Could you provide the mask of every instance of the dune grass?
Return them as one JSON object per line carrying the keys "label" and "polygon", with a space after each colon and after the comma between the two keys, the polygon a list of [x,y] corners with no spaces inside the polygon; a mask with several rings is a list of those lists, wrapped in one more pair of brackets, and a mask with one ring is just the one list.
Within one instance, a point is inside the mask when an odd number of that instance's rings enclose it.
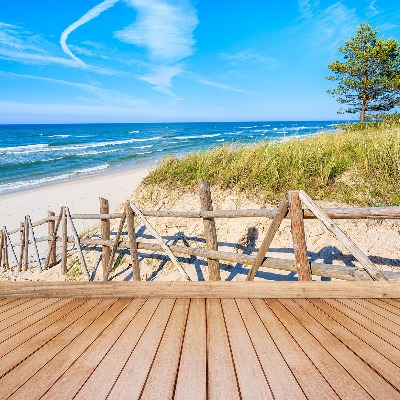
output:
{"label": "dune grass", "polygon": [[263,142],[249,146],[224,146],[201,152],[194,152],[182,158],[166,158],[149,174],[144,183],[150,185],[159,185],[173,189],[185,188],[192,189],[196,188],[198,180],[206,180],[222,189],[235,187],[237,191],[253,195],[265,202],[277,202],[286,191],[292,189],[302,189],[316,199],[340,201],[356,205],[400,205],[400,125],[374,124],[374,126],[353,129],[348,125],[343,132],[331,134],[325,133],[301,140],[294,139],[281,143]]}

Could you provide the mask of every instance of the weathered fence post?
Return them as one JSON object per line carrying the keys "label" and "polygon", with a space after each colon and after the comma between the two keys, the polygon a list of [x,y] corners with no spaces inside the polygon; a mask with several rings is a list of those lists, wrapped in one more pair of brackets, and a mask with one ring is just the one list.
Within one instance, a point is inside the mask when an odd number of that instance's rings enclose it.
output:
{"label": "weathered fence post", "polygon": [[[53,267],[56,263],[56,246],[53,246],[53,242],[52,238],[48,239],[48,244],[49,262],[48,267]],[[53,236],[55,231],[55,220],[48,220],[48,236],[51,237]],[[56,214],[52,211],[47,211],[48,217],[54,217],[55,215]]]}
{"label": "weathered fence post", "polygon": [[133,270],[133,280],[139,281],[141,280],[138,253],[137,247],[135,230],[134,223],[134,213],[130,205],[129,200],[125,204],[125,211],[127,218],[128,241],[130,250],[132,266]]}
{"label": "weathered fence post", "polygon": [[111,251],[109,262],[106,269],[103,273],[103,280],[107,282],[114,263],[114,259],[119,245],[120,239],[126,219],[126,213],[124,212],[121,218],[117,233],[115,238],[114,241]]}
{"label": "weathered fence post", "polygon": [[298,279],[302,281],[311,281],[311,274],[309,262],[307,255],[304,227],[303,212],[301,202],[298,191],[288,191],[288,198],[290,210],[291,222],[291,227],[293,242],[297,270],[298,272]]}
{"label": "weathered fence post", "polygon": [[269,248],[276,233],[280,226],[288,211],[288,199],[286,194],[285,196],[281,201],[279,205],[277,213],[270,225],[267,233],[258,251],[254,262],[247,276],[246,281],[252,281],[257,273],[258,269],[262,264],[265,255]]}
{"label": "weathered fence post", "polygon": [[2,233],[2,253],[2,258],[3,266],[5,269],[9,269],[8,249],[7,237],[3,228]]}
{"label": "weathered fence post", "polygon": [[62,250],[61,269],[61,273],[64,274],[67,272],[67,246],[68,242],[67,229],[67,216],[66,207],[63,207],[62,210]]}
{"label": "weathered fence post", "polygon": [[[218,251],[218,245],[216,227],[214,218],[203,218],[203,222],[206,241],[206,248],[209,250],[214,250]],[[213,210],[211,194],[210,186],[209,182],[203,181],[198,182],[201,207],[201,211],[211,211]],[[210,281],[219,281],[221,280],[219,264],[218,260],[207,259],[208,264],[209,278]]]}
{"label": "weathered fence post", "polygon": [[28,267],[29,259],[29,226],[28,222],[27,217],[26,215],[24,222],[24,252],[22,268],[23,271],[27,271]]}
{"label": "weathered fence post", "polygon": [[[102,245],[102,266],[103,280],[106,273],[110,258],[110,247],[106,245]],[[104,240],[110,240],[110,219],[101,219],[101,238]],[[109,214],[109,202],[107,199],[99,197],[100,205],[100,214]]]}
{"label": "weathered fence post", "polygon": [[4,266],[3,265],[2,261],[3,259],[3,234],[1,230],[0,231],[0,267]]}
{"label": "weathered fence post", "polygon": [[23,222],[20,222],[20,239],[21,243],[20,252],[20,256],[18,268],[18,272],[21,272],[23,267],[24,258],[25,246],[25,226]]}
{"label": "weathered fence post", "polygon": [[80,243],[80,239],[77,232],[72,219],[69,209],[66,207],[64,207],[65,213],[68,219],[69,224],[72,231],[75,243],[76,248],[78,253],[78,257],[81,263],[81,265],[83,273],[88,280],[90,280],[90,275],[88,271],[84,257]]}

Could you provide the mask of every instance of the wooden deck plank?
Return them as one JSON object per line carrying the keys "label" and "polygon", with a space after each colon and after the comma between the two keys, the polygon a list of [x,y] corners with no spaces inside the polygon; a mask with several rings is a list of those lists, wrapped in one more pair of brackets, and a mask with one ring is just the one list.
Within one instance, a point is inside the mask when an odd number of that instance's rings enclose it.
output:
{"label": "wooden deck plank", "polygon": [[71,312],[86,302],[86,300],[80,299],[73,300],[69,299],[60,299],[59,301],[46,309],[41,319],[32,321],[32,325],[22,326],[17,325],[10,331],[8,336],[4,335],[3,339],[0,343],[0,359],[2,359],[5,355],[18,348],[20,352],[22,346],[30,340],[38,340],[34,337],[39,334],[39,338],[44,334],[41,332],[47,332],[47,330],[52,325],[57,323],[57,321],[65,318],[67,313]]}
{"label": "wooden deck plank", "polygon": [[[62,349],[17,390],[14,394],[17,398],[41,399],[50,388],[73,363],[101,334],[115,319],[128,304],[132,300],[126,299],[120,299],[107,306],[104,301],[105,309],[101,314],[97,314],[96,319],[78,320],[79,325],[85,325],[85,329],[77,334],[73,334],[69,337],[69,341],[64,347],[58,346]],[[76,385],[75,380],[71,380],[70,385]],[[55,346],[51,341],[48,346],[51,345]],[[31,360],[28,364],[32,364]]]}
{"label": "wooden deck plank", "polygon": [[387,302],[380,301],[380,299],[368,299],[368,303],[369,302],[375,305],[384,309],[392,314],[391,319],[395,322],[399,324],[400,324],[400,315],[399,308]]}
{"label": "wooden deck plank", "polygon": [[400,298],[400,285],[394,281],[360,281],[355,284],[351,281],[313,282],[304,281],[300,282],[261,281],[239,282],[226,281],[222,282],[164,282],[160,281],[152,282],[130,282],[112,281],[102,282],[98,281],[86,282],[42,282],[0,282],[0,298],[46,297],[101,298],[150,298],[154,297],[169,298]]}
{"label": "wooden deck plank", "polygon": [[[289,306],[292,313],[304,321],[308,321],[312,319],[326,328],[338,342],[331,350],[335,357],[347,370],[372,396],[376,398],[383,395],[388,398],[395,398],[399,395],[400,379],[399,368],[359,338],[316,307],[307,300],[303,299],[291,301]],[[379,375],[375,372],[379,370]],[[392,386],[386,382],[391,382]],[[282,300],[286,305],[286,301]],[[343,351],[339,351],[341,347]]]}
{"label": "wooden deck plank", "polygon": [[390,321],[400,326],[400,318],[397,314],[389,310],[385,307],[385,302],[375,304],[374,302],[370,302],[369,300],[365,299],[353,299],[358,301],[357,302],[357,303],[362,305],[366,308],[372,311]]}
{"label": "wooden deck plank", "polygon": [[15,298],[7,298],[9,299],[4,298],[0,298],[0,310],[1,312],[1,308],[8,304],[9,303],[16,300]]}
{"label": "wooden deck plank", "polygon": [[[242,397],[246,399],[273,399],[270,388],[253,346],[234,299],[221,299],[221,303],[225,320],[230,345],[240,391]],[[257,385],[253,384],[257,381]]]}
{"label": "wooden deck plank", "polygon": [[22,305],[25,307],[18,309],[20,310],[16,310],[13,314],[6,317],[2,320],[0,320],[0,336],[4,330],[16,324],[21,322],[28,318],[30,323],[32,317],[35,313],[44,309],[48,306],[58,301],[55,299],[34,299],[29,303]]}
{"label": "wooden deck plank", "polygon": [[35,379],[35,374],[61,351],[89,325],[109,307],[113,301],[107,300],[103,300],[99,302],[94,302],[89,300],[88,303],[92,303],[92,307],[82,316],[76,320],[64,330],[49,341],[46,346],[42,347],[21,362],[16,364],[17,366],[6,374],[1,380],[0,384],[3,388],[2,393],[5,397],[13,395],[16,398],[26,398],[33,399],[34,386],[29,385],[28,392],[25,396],[13,394],[30,379]]}
{"label": "wooden deck plank", "polygon": [[[379,337],[383,340],[395,347],[398,350],[400,350],[400,336],[387,328],[374,319],[375,313],[366,313],[368,317],[354,309],[358,309],[356,304],[354,308],[340,300],[324,299],[325,302],[353,320]],[[365,312],[364,308],[360,306],[358,308]],[[395,331],[399,330],[397,326]]]}
{"label": "wooden deck plank", "polygon": [[133,299],[122,311],[116,318],[99,336],[79,357],[50,388],[42,397],[43,400],[47,399],[68,400],[73,398],[78,392],[102,360],[111,348],[120,337],[146,301],[142,299]]}
{"label": "wooden deck plank", "polygon": [[[358,314],[354,312],[343,310],[344,312],[341,311],[345,306],[338,304],[338,302],[331,304],[329,298],[325,301],[315,299],[311,299],[310,302],[326,313],[331,317],[344,326],[350,331],[394,363],[399,367],[400,359],[400,350],[390,341],[381,337],[384,333],[384,329],[378,325],[376,326],[367,319],[368,323],[364,320],[358,323]],[[394,340],[400,344],[400,336],[392,335]]]}
{"label": "wooden deck plank", "polygon": [[[27,339],[20,335],[16,337],[11,337],[10,340],[1,344],[0,351],[5,354],[0,358],[0,377],[6,374],[17,365],[43,346],[76,320],[78,318],[90,309],[89,304],[84,304],[80,307],[74,304],[68,304],[58,314],[59,320],[54,323],[53,324],[51,318],[46,318],[46,324],[42,323],[43,329]],[[70,311],[67,315],[64,313]],[[15,338],[20,340],[14,340]]]}
{"label": "wooden deck plank", "polygon": [[22,304],[28,303],[33,299],[29,298],[15,298],[9,300],[15,300],[13,301],[8,302],[2,306],[0,310],[0,316],[5,312],[11,310],[11,314],[12,313],[14,309],[18,306]]}
{"label": "wooden deck plank", "polygon": [[191,299],[180,361],[175,392],[174,399],[179,400],[203,400],[207,398],[207,333],[206,310],[205,299]]}
{"label": "wooden deck plank", "polygon": [[139,398],[151,367],[155,356],[169,319],[175,302],[173,299],[162,299],[156,311],[151,319],[142,336],[131,354],[107,398],[111,400],[115,399],[117,400],[125,398]]}
{"label": "wooden deck plank", "polygon": [[54,302],[47,303],[45,307],[39,310],[28,318],[20,320],[18,324],[13,324],[5,328],[1,333],[4,339],[12,337],[15,337],[20,334],[26,338],[28,331],[37,323],[48,316],[50,313],[55,312],[71,301],[70,299],[61,300],[59,299]]}
{"label": "wooden deck plank", "polygon": [[[396,299],[328,298],[314,299],[246,299],[242,292],[238,299],[232,298],[233,292],[231,287],[226,298],[208,298],[206,292],[194,299],[179,299],[163,298],[117,300],[114,295],[107,299],[34,299],[0,301],[5,311],[0,314],[0,334],[7,333],[7,337],[0,336],[0,398],[30,399],[121,399],[130,398],[225,399],[272,398],[276,399],[371,398],[400,398],[400,323],[400,301]],[[217,293],[211,288],[211,297]]]}
{"label": "wooden deck plank", "polygon": [[390,304],[399,309],[398,314],[399,316],[400,314],[400,303],[399,299],[395,299],[391,298],[392,299],[384,299],[385,301],[383,302]]}
{"label": "wooden deck plank", "polygon": [[[315,324],[314,330],[309,329],[308,324],[302,324],[297,316],[294,316],[282,303],[277,300],[268,300],[268,304],[276,315],[292,336],[325,378],[341,399],[366,399],[370,397],[360,384],[355,380],[327,349],[328,345],[335,346],[335,343],[332,344],[333,338],[325,332],[320,330],[325,329]],[[318,339],[318,334],[323,338],[323,346]],[[292,299],[284,303],[292,303]]]}
{"label": "wooden deck plank", "polygon": [[127,327],[83,385],[73,399],[87,400],[88,399],[105,399],[112,388],[113,385],[121,373],[128,359],[135,348],[145,329],[156,311],[161,300],[159,299],[149,299],[132,319]]}
{"label": "wooden deck plank", "polygon": [[393,344],[397,343],[397,340],[400,340],[398,333],[400,330],[400,326],[397,324],[379,315],[365,307],[360,303],[355,302],[350,299],[337,299],[337,301],[344,305],[355,312],[359,319],[370,321],[366,323],[371,324],[378,325],[378,329],[382,326],[383,331],[378,331],[382,334],[384,332],[391,332],[397,339],[393,342]]}
{"label": "wooden deck plank", "polygon": [[141,396],[144,399],[149,399],[158,400],[161,398],[173,398],[177,374],[178,371],[182,345],[184,336],[190,301],[189,299],[177,299],[176,301],[160,344]]}
{"label": "wooden deck plank", "polygon": [[30,300],[19,305],[15,306],[11,308],[6,311],[0,313],[0,319],[1,327],[3,327],[3,322],[9,318],[10,318],[42,302],[45,300],[49,300],[47,299],[28,299]]}
{"label": "wooden deck plank", "polygon": [[324,377],[307,355],[284,326],[266,303],[261,299],[252,299],[251,302],[255,309],[260,319],[263,323],[288,365],[300,386],[308,399],[316,400],[325,399],[338,399],[337,395]]}
{"label": "wooden deck plank", "polygon": [[263,369],[267,377],[271,391],[276,400],[283,399],[305,399],[306,397],[276,345],[251,304],[249,299],[237,299],[236,302],[242,318],[245,324],[246,328]]}
{"label": "wooden deck plank", "polygon": [[238,384],[234,367],[227,333],[220,299],[206,299],[207,330],[207,350],[208,372],[207,378],[208,382],[208,399],[213,400],[231,400],[240,399]]}

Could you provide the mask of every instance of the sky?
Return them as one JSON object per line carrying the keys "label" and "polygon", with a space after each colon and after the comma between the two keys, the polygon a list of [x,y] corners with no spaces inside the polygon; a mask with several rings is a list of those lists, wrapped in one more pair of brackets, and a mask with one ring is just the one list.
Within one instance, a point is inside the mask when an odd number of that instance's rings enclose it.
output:
{"label": "sky", "polygon": [[338,120],[356,117],[336,114],[340,106],[326,90],[335,86],[324,77],[329,74],[328,64],[341,56],[337,49],[349,37],[355,35],[357,26],[366,21],[379,30],[378,36],[400,38],[400,9],[394,0],[287,0],[283,1],[263,0],[84,0],[0,0],[0,123],[178,122],[197,121]]}

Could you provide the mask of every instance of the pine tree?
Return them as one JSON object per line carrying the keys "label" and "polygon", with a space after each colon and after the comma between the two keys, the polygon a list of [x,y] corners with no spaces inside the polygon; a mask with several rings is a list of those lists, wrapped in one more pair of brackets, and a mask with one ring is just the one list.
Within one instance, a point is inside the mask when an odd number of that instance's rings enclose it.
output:
{"label": "pine tree", "polygon": [[377,38],[378,29],[373,30],[367,22],[357,27],[357,35],[344,42],[344,46],[337,49],[343,54],[344,62],[336,60],[327,66],[335,74],[325,77],[329,80],[338,82],[338,88],[326,91],[333,95],[339,103],[347,105],[337,113],[360,113],[360,122],[364,122],[367,112],[380,112],[389,111],[400,104],[400,49],[398,41],[392,38],[385,40],[384,37]]}

